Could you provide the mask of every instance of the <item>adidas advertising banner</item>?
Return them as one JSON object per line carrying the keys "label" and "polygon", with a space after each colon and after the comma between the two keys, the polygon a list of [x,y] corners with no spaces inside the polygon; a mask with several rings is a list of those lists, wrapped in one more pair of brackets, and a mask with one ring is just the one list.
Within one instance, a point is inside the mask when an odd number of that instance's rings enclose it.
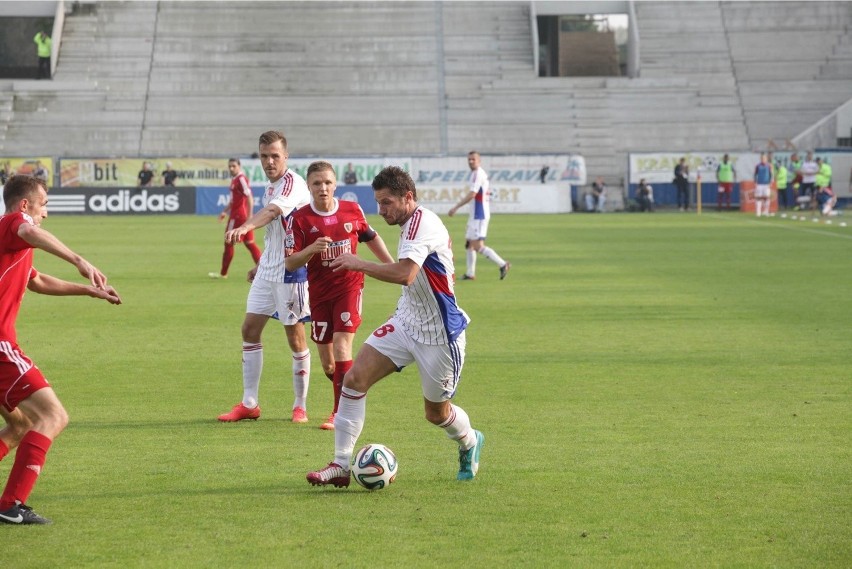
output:
{"label": "adidas advertising banner", "polygon": [[49,214],[122,215],[196,214],[195,188],[158,188],[154,187],[134,188],[54,188],[49,191]]}

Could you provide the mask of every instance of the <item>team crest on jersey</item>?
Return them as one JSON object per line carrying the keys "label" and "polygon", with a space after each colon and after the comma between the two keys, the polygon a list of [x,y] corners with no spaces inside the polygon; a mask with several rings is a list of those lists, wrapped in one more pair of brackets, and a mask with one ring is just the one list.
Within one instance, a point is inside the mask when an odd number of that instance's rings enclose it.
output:
{"label": "team crest on jersey", "polygon": [[353,228],[353,224],[350,222],[346,222],[343,226],[346,233],[351,233]]}

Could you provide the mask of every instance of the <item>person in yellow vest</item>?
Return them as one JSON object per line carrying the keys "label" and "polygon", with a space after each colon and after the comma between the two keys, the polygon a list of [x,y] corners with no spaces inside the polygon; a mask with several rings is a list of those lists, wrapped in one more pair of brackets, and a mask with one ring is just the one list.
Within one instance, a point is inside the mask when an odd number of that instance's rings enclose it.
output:
{"label": "person in yellow vest", "polygon": [[784,210],[788,210],[788,179],[789,173],[785,165],[781,160],[776,160],[776,171],[775,176],[778,199],[778,205],[779,207],[783,206]]}
{"label": "person in yellow vest", "polygon": [[717,212],[722,209],[723,197],[726,203],[726,209],[730,210],[732,190],[736,179],[736,173],[729,159],[729,155],[725,154],[721,162],[717,167],[716,175],[718,183],[717,204]]}
{"label": "person in yellow vest", "polygon": [[817,158],[818,169],[815,182],[817,190],[831,186],[832,170],[830,164],[821,158]]}
{"label": "person in yellow vest", "polygon": [[51,61],[52,39],[43,31],[36,34],[34,38],[34,42],[37,46],[38,62],[38,79],[49,78],[51,77]]}

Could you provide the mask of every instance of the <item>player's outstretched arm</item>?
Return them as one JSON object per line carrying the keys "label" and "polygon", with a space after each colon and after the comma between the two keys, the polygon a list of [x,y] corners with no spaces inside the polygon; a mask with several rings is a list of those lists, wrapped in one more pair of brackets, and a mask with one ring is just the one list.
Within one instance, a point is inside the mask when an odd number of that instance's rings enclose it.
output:
{"label": "player's outstretched arm", "polygon": [[34,278],[30,279],[27,286],[29,290],[41,294],[59,296],[88,296],[105,300],[116,305],[121,304],[121,300],[118,294],[112,286],[106,286],[103,288],[98,288],[94,286],[70,282],[42,273],[38,273]]}
{"label": "player's outstretched arm", "polygon": [[271,203],[252,216],[241,226],[226,233],[226,242],[233,244],[241,241],[243,236],[249,232],[267,225],[282,214],[282,210],[276,205]]}
{"label": "player's outstretched arm", "polygon": [[407,286],[413,283],[420,269],[418,264],[406,258],[390,264],[382,264],[366,261],[352,254],[346,253],[334,259],[329,266],[336,271],[342,269],[357,271],[381,281]]}
{"label": "player's outstretched arm", "polygon": [[89,280],[93,286],[102,289],[106,287],[107,277],[99,270],[79,255],[75,253],[51,233],[37,226],[26,224],[21,224],[18,230],[19,237],[34,247],[41,249],[69,262],[76,267],[81,275]]}

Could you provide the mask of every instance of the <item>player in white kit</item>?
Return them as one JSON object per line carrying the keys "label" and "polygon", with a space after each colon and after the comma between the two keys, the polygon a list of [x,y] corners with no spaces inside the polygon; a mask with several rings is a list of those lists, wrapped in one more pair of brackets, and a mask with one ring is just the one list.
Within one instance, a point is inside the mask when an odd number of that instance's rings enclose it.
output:
{"label": "player in white kit", "polygon": [[476,257],[477,253],[481,254],[491,261],[498,265],[501,280],[505,278],[512,264],[507,262],[495,251],[485,245],[490,219],[490,183],[486,172],[481,166],[481,157],[477,151],[471,151],[468,155],[468,165],[471,171],[468,180],[468,192],[458,203],[449,210],[448,214],[451,218],[460,208],[472,201],[466,231],[466,270],[462,280],[475,280]]}
{"label": "player in white kit", "polygon": [[282,322],[293,357],[293,370],[294,401],[291,421],[299,423],[307,422],[306,401],[309,383],[310,357],[304,327],[300,322],[309,316],[306,267],[290,273],[285,268],[285,218],[298,208],[310,202],[310,195],[305,180],[287,167],[288,154],[286,137],[278,131],[268,131],[260,136],[259,143],[260,160],[269,180],[263,199],[264,207],[239,227],[227,232],[225,238],[227,243],[236,244],[250,231],[266,226],[265,245],[259,264],[248,273],[248,279],[252,284],[248,295],[245,319],[242,327],[243,347],[242,351],[244,392],[242,401],[229,412],[218,416],[219,421],[230,422],[248,419],[255,420],[260,416],[258,397],[259,385],[263,362],[262,332],[269,318],[276,317]]}
{"label": "player in white kit", "polygon": [[403,285],[395,314],[365,341],[351,368],[345,375],[338,412],[335,418],[335,452],[333,461],[320,470],[308,473],[307,480],[313,485],[349,486],[352,453],[365,421],[367,391],[379,380],[413,363],[417,363],[424,400],[426,419],[440,428],[459,445],[459,480],[469,480],[475,477],[484,440],[482,433],[474,429],[466,412],[451,402],[458,386],[465,357],[465,331],[470,319],[457,304],[454,292],[454,268],[449,235],[439,216],[417,204],[415,185],[408,173],[397,167],[386,167],[378,174],[372,183],[380,214],[388,224],[401,226],[397,263],[387,264],[369,262],[351,254],[339,255],[330,267],[361,272],[378,280]]}

